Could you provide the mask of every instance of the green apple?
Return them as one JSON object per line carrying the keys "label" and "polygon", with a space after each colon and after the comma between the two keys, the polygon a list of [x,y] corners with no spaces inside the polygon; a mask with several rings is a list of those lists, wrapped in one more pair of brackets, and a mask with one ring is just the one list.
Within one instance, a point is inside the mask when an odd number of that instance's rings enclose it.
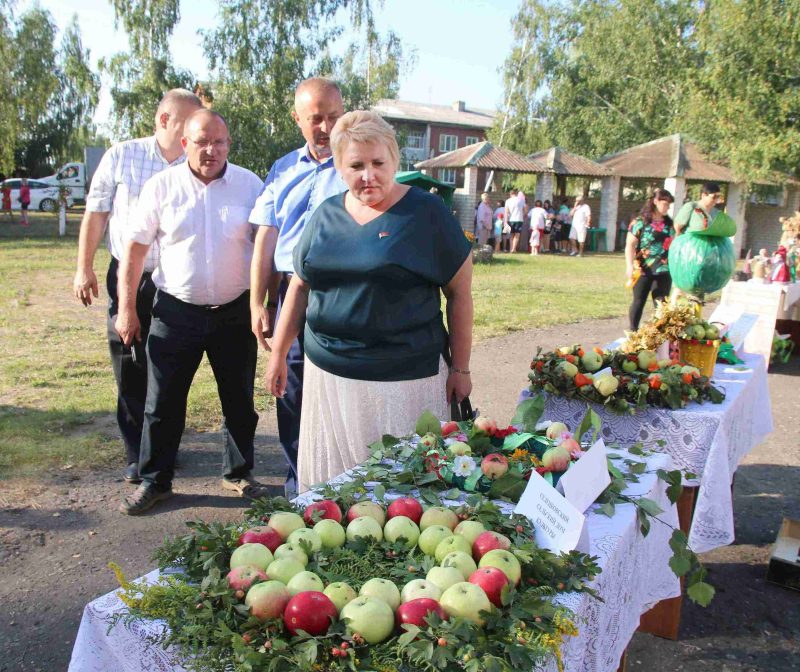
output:
{"label": "green apple", "polygon": [[446,555],[441,562],[439,566],[446,567],[453,567],[459,570],[466,580],[478,569],[477,565],[470,554],[471,551],[467,552],[455,551]]}
{"label": "green apple", "polygon": [[265,570],[273,560],[273,556],[269,549],[262,544],[254,543],[245,543],[234,550],[230,559],[230,569],[245,565],[251,565],[260,569]]}
{"label": "green apple", "polygon": [[292,576],[286,586],[292,596],[301,592],[314,591],[323,592],[325,586],[319,576],[309,571],[303,571]]}
{"label": "green apple", "polygon": [[443,591],[439,586],[429,581],[422,579],[414,579],[406,584],[401,591],[401,602],[405,603],[415,599],[424,598],[432,599],[438,601]]}
{"label": "green apple", "polygon": [[626,359],[622,364],[622,369],[627,373],[633,373],[639,367],[636,361]]}
{"label": "green apple", "polygon": [[481,522],[472,520],[463,520],[454,528],[454,534],[463,536],[471,545],[480,534],[485,531],[485,527]]}
{"label": "green apple", "polygon": [[278,512],[269,517],[268,526],[274,529],[280,534],[284,541],[288,540],[289,535],[297,529],[305,528],[305,523],[303,519],[299,514],[291,512]]}
{"label": "green apple", "polygon": [[511,552],[500,549],[496,549],[486,553],[480,560],[478,564],[479,568],[488,567],[496,567],[505,573],[508,578],[514,585],[518,584],[521,578],[521,566],[517,558]]}
{"label": "green apple", "polygon": [[454,536],[451,528],[441,525],[432,525],[422,531],[417,542],[420,549],[425,555],[434,556],[438,544],[446,538]]}
{"label": "green apple", "polygon": [[651,365],[657,363],[657,356],[655,352],[647,350],[643,350],[638,353],[637,358],[637,362],[640,369],[647,371]]}
{"label": "green apple", "polygon": [[385,523],[383,531],[384,538],[389,542],[393,543],[401,539],[405,539],[405,546],[410,549],[416,545],[420,535],[420,529],[411,519],[405,516],[396,516]]}
{"label": "green apple", "polygon": [[434,556],[440,564],[447,555],[453,552],[458,552],[471,553],[471,545],[463,536],[454,534],[442,540],[437,546],[434,552]]}
{"label": "green apple", "polygon": [[286,543],[277,548],[274,553],[274,557],[276,560],[286,558],[295,560],[305,566],[309,563],[309,557],[298,544]]}
{"label": "green apple", "polygon": [[267,567],[266,571],[269,578],[279,581],[287,586],[293,576],[305,571],[305,567],[297,561],[289,558],[275,560]]}
{"label": "green apple", "polygon": [[463,573],[455,567],[447,567],[433,566],[428,572],[426,576],[427,581],[436,585],[443,591],[447,589],[451,586],[464,581]]}
{"label": "green apple", "polygon": [[610,374],[596,378],[593,382],[594,387],[602,396],[607,397],[615,393],[619,385],[619,379]]}
{"label": "green apple", "polygon": [[565,360],[560,362],[559,363],[556,368],[557,370],[563,377],[571,379],[579,372],[578,368],[573,364]]}
{"label": "green apple", "polygon": [[346,538],[345,530],[340,523],[332,519],[323,519],[314,525],[313,531],[318,535],[321,541],[322,547],[330,549],[338,548],[344,545]]}
{"label": "green apple", "polygon": [[340,613],[344,606],[356,598],[358,593],[348,584],[344,582],[335,582],[328,585],[323,592],[334,604]]}
{"label": "green apple", "polygon": [[457,526],[459,521],[456,513],[452,510],[448,508],[439,506],[433,506],[424,511],[420,520],[419,526],[422,531],[431,526],[436,525],[448,527],[452,531]]}
{"label": "green apple", "polygon": [[459,441],[454,441],[447,446],[447,453],[453,457],[462,456],[467,456],[472,455],[472,448],[467,443]]}
{"label": "green apple", "polygon": [[594,351],[592,350],[586,352],[581,358],[581,362],[586,370],[590,372],[594,372],[600,369],[603,364],[603,357]]}
{"label": "green apple", "polygon": [[353,542],[356,538],[361,537],[367,539],[372,539],[379,542],[383,540],[383,531],[380,524],[373,518],[368,516],[353,519],[348,525],[346,531],[346,537],[348,541]]}
{"label": "green apple", "polygon": [[385,602],[394,612],[401,603],[401,597],[399,589],[393,582],[386,579],[378,578],[372,578],[363,584],[359,592],[359,597],[371,597],[379,599]]}
{"label": "green apple", "polygon": [[451,617],[462,617],[480,626],[484,625],[485,621],[480,615],[481,611],[491,612],[492,604],[484,591],[478,586],[468,582],[461,582],[453,585],[444,591],[440,600],[440,604],[446,613]]}
{"label": "green apple", "polygon": [[305,551],[307,546],[310,548],[311,553],[315,553],[321,550],[322,546],[322,541],[318,534],[312,529],[305,528],[301,529],[298,529],[291,533],[287,541],[290,543],[297,545]]}
{"label": "green apple", "polygon": [[245,606],[249,608],[250,613],[261,622],[281,617],[286,606],[291,596],[286,586],[278,581],[268,581],[256,584],[249,589],[245,598]]}
{"label": "green apple", "polygon": [[719,338],[719,329],[715,326],[711,325],[706,328],[704,335],[705,339],[710,340],[715,340]]}
{"label": "green apple", "polygon": [[393,611],[386,603],[379,599],[366,596],[355,599],[345,605],[340,614],[340,618],[346,622],[348,633],[361,635],[368,644],[376,644],[385,640],[392,634],[395,624]]}

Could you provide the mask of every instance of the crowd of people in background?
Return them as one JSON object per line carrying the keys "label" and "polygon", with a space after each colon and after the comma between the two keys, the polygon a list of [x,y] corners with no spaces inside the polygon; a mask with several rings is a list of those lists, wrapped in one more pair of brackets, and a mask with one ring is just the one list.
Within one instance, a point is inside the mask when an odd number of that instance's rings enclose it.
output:
{"label": "crowd of people in background", "polygon": [[478,246],[490,245],[496,252],[540,254],[566,254],[583,258],[588,231],[592,224],[591,208],[582,195],[575,196],[571,207],[568,199],[563,196],[557,206],[553,201],[536,199],[530,205],[524,192],[513,187],[508,193],[508,199],[496,201],[493,211],[489,193],[484,192],[476,208],[474,233]]}

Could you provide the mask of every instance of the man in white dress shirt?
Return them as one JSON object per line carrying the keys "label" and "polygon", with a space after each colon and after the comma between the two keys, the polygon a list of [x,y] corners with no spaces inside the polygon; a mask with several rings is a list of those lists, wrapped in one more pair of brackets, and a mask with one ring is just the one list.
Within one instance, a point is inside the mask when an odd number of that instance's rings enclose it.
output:
{"label": "man in white dress shirt", "polygon": [[[185,119],[202,106],[200,99],[189,90],[174,89],[167,92],[159,103],[155,117],[155,135],[117,143],[105,153],[93,177],[80,230],[77,269],[74,280],[73,294],[87,307],[99,296],[98,280],[93,269],[94,254],[106,233],[111,260],[106,276],[106,283],[109,299],[107,330],[112,367],[117,385],[117,421],[126,451],[125,481],[139,483],[138,467],[147,383],[147,368],[144,350],[141,346],[124,347],[114,327],[118,309],[117,289],[119,264],[125,249],[124,235],[134,216],[139,195],[146,181],[154,174],[184,161],[185,156],[181,141]],[[136,299],[143,343],[147,337],[155,288],[150,276],[157,263],[157,249],[153,248],[147,253]]]}
{"label": "man in white dress shirt", "polygon": [[584,257],[584,248],[587,235],[587,231],[591,226],[591,211],[590,207],[584,200],[583,195],[578,195],[575,200],[575,204],[570,214],[572,223],[569,238],[573,246],[573,250],[570,254],[570,256]]}
{"label": "man in white dress shirt", "polygon": [[175,461],[185,423],[186,402],[193,377],[206,353],[215,376],[226,423],[222,486],[249,498],[267,495],[266,489],[251,478],[254,461],[254,436],[258,417],[254,409],[253,392],[258,343],[250,328],[249,297],[249,271],[253,250],[254,228],[247,219],[261,188],[261,181],[254,173],[227,162],[230,140],[225,119],[211,110],[199,110],[187,120],[182,140],[188,162],[155,175],[145,186],[139,199],[137,219],[127,232],[127,246],[120,270],[120,308],[115,327],[126,346],[142,338],[135,305],[136,289],[150,245],[156,243],[161,254],[152,278],[157,289],[147,345],[148,385],[139,469],[143,483],[120,505],[120,512],[136,516],[171,495]]}

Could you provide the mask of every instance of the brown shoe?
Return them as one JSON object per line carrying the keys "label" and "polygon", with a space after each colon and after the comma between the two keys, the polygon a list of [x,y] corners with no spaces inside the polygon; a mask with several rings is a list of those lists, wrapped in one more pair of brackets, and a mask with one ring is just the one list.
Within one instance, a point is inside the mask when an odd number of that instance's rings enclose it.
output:
{"label": "brown shoe", "polygon": [[250,474],[239,479],[234,479],[222,478],[222,485],[223,489],[230,490],[238,493],[241,497],[252,500],[270,496],[270,491],[269,487],[256,481]]}
{"label": "brown shoe", "polygon": [[152,508],[157,502],[171,498],[174,495],[172,489],[163,490],[152,484],[146,483],[142,483],[130,497],[125,497],[119,507],[120,512],[127,515],[138,515]]}

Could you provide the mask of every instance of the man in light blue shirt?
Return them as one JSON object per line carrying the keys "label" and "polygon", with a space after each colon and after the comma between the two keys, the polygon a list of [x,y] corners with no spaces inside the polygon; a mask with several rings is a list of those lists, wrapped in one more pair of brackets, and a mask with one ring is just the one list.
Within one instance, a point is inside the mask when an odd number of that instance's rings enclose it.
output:
{"label": "man in light blue shirt", "polygon": [[[295,93],[295,107],[292,114],[306,142],[303,147],[284,156],[272,166],[250,216],[250,222],[260,227],[256,234],[250,277],[251,292],[250,305],[252,330],[262,347],[269,352],[267,338],[271,337],[293,270],[293,251],[311,214],[326,198],[347,191],[346,186],[335,170],[330,147],[330,133],[338,118],[344,113],[341,92],[333,81],[321,78],[310,78],[300,83]],[[291,348],[287,360],[288,369],[286,391],[283,397],[276,400],[280,444],[289,464],[286,486],[287,497],[295,492],[297,480],[297,450],[299,438],[304,356],[303,334],[302,330]]]}

